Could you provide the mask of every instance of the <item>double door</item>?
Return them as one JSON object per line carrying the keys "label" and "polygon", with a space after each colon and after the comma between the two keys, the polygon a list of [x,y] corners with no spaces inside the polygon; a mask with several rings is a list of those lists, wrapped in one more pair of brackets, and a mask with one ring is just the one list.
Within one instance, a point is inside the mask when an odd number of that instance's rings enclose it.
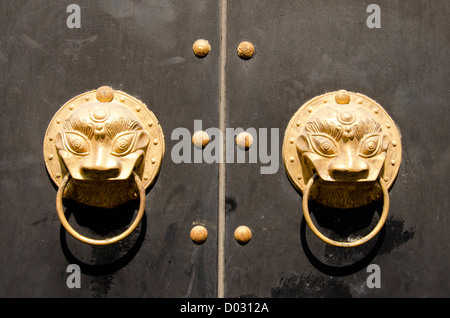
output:
{"label": "double door", "polygon": [[[422,297],[449,296],[448,209],[448,104],[449,50],[448,17],[450,7],[446,2],[412,1],[405,2],[379,1],[376,6],[358,1],[254,1],[78,1],[75,5],[62,1],[15,1],[1,4],[0,77],[2,107],[1,148],[0,296],[7,297]],[[128,238],[107,246],[93,246],[81,243],[66,233],[55,213],[56,188],[46,170],[42,150],[45,131],[56,111],[72,97],[104,85],[124,91],[144,102],[157,118],[164,134],[165,151],[159,174],[146,196],[146,212],[140,224]],[[385,107],[401,131],[403,149],[401,166],[390,196],[390,211],[384,227],[374,239],[360,247],[348,248],[333,247],[316,238],[302,218],[302,196],[288,179],[282,157],[283,138],[287,125],[300,106],[316,96],[342,89],[367,95]],[[106,236],[128,225],[134,212],[111,214],[81,207],[70,215],[70,223],[88,235]],[[348,237],[377,223],[377,207],[369,206],[351,214],[339,211],[316,220],[322,232]],[[252,159],[248,150],[240,158],[235,140],[241,129],[254,132]],[[199,151],[189,139],[198,129],[210,133],[210,147]],[[197,39],[206,39],[212,48],[205,57],[195,56],[192,46]],[[196,224],[205,227],[208,236],[202,244],[194,243],[189,234]],[[71,263],[80,267],[80,285],[72,289],[67,284]],[[238,45],[247,40],[256,48],[252,58],[242,58],[237,53]],[[236,241],[235,232],[242,225],[250,230],[251,239],[244,243]],[[381,285],[371,284],[376,278]]]}

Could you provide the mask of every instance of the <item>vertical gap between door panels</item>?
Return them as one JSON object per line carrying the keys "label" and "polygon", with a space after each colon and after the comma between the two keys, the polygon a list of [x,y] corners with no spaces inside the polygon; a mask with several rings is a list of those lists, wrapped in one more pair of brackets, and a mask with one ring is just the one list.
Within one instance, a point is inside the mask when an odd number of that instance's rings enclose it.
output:
{"label": "vertical gap between door panels", "polygon": [[219,83],[220,87],[219,98],[219,124],[222,135],[222,148],[221,159],[219,163],[218,216],[218,237],[217,280],[217,294],[218,298],[224,298],[224,285],[225,275],[224,271],[225,267],[225,211],[226,171],[226,165],[224,161],[226,152],[226,144],[225,140],[226,132],[226,55],[227,29],[227,0],[221,0],[220,5],[220,78]]}

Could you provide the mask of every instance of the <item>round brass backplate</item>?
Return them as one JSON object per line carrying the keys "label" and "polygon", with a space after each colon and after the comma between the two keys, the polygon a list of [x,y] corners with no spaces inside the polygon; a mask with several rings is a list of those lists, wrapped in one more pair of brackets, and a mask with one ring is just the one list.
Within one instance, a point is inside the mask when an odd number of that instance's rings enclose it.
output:
{"label": "round brass backplate", "polygon": [[[301,106],[291,119],[286,129],[283,142],[282,153],[284,165],[288,176],[291,182],[297,190],[303,192],[307,183],[312,176],[312,173],[306,169],[307,163],[303,162],[297,146],[297,139],[304,130],[307,124],[317,118],[318,111],[325,107],[333,107],[338,110],[341,107],[347,107],[347,105],[357,112],[363,111],[371,115],[375,122],[379,124],[379,128],[388,137],[389,141],[386,151],[386,155],[383,166],[380,170],[379,178],[381,182],[384,182],[388,190],[393,183],[398,173],[401,160],[402,151],[401,146],[401,135],[395,123],[382,106],[370,98],[362,94],[341,90],[324,94],[313,98]],[[343,123],[341,128],[346,127],[353,127],[356,123],[351,112],[342,111],[339,116],[338,123]],[[342,208],[349,208],[354,207],[358,204],[347,203],[336,206],[329,200],[325,205]],[[356,189],[364,187],[364,181],[351,185]],[[341,182],[338,187],[347,186]],[[311,198],[315,199],[312,192]]]}
{"label": "round brass backplate", "polygon": [[[45,134],[43,146],[43,152],[47,169],[51,178],[59,188],[63,179],[68,172],[62,161],[59,157],[55,142],[56,136],[61,130],[66,119],[79,108],[87,104],[95,102],[113,102],[125,107],[130,111],[139,119],[142,124],[143,128],[151,137],[148,148],[144,160],[144,169],[141,177],[144,188],[148,187],[152,184],[160,170],[165,148],[163,131],[155,115],[147,107],[143,102],[121,91],[109,89],[101,88],[83,93],[71,99],[62,106],[56,113],[50,123]],[[103,114],[94,114],[94,116],[100,116]]]}

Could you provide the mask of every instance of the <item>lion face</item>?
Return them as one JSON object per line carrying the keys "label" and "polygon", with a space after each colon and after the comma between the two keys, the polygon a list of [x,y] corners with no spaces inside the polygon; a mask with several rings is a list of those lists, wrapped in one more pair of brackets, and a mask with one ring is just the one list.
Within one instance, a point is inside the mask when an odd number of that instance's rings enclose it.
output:
{"label": "lion face", "polygon": [[316,172],[323,181],[338,182],[372,182],[377,180],[386,158],[386,151],[389,144],[389,137],[383,133],[381,125],[365,110],[355,105],[336,105],[321,108],[306,124],[303,130],[297,138],[296,143],[297,150],[303,164],[311,175]]}
{"label": "lion face", "polygon": [[138,120],[129,110],[122,106],[114,103],[101,103],[97,102],[85,105],[77,110],[64,123],[62,131],[58,134],[55,143],[59,154],[73,179],[78,180],[125,180],[129,178],[133,170],[139,170],[140,166],[149,143],[149,134],[143,129]]}

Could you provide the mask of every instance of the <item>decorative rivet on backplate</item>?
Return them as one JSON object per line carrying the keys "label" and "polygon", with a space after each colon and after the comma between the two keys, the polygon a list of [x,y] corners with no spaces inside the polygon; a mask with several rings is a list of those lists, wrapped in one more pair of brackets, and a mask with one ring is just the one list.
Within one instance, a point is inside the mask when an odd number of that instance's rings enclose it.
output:
{"label": "decorative rivet on backplate", "polygon": [[203,39],[198,39],[200,40],[195,41],[193,45],[193,51],[196,56],[201,57],[205,57],[210,52],[211,48],[211,46],[208,41]]}
{"label": "decorative rivet on backplate", "polygon": [[248,243],[251,239],[252,237],[252,233],[250,229],[246,226],[241,226],[237,227],[234,233],[235,238],[238,243],[243,245]]}
{"label": "decorative rivet on backplate", "polygon": [[48,157],[49,160],[52,160],[53,159],[53,155],[51,153]]}
{"label": "decorative rivet on backplate", "polygon": [[72,110],[76,107],[72,104],[72,105],[69,106],[69,109]]}
{"label": "decorative rivet on backplate", "polygon": [[350,94],[345,90],[340,90],[336,93],[335,98],[336,103],[341,104],[348,104],[350,101]]}
{"label": "decorative rivet on backplate", "polygon": [[[102,86],[97,89],[96,96],[97,100],[101,102],[111,102],[114,97],[114,92],[112,88],[108,86]],[[89,99],[89,97],[85,97],[86,101],[90,100]]]}
{"label": "decorative rivet on backplate", "polygon": [[190,236],[192,241],[197,244],[201,244],[205,242],[207,238],[208,234],[207,230],[204,226],[198,225],[197,225],[193,227],[190,232]]}
{"label": "decorative rivet on backplate", "polygon": [[249,59],[253,56],[255,52],[255,48],[253,44],[252,43],[247,41],[242,41],[238,46],[237,50],[238,56],[242,58],[243,59]]}
{"label": "decorative rivet on backplate", "polygon": [[392,141],[392,144],[395,148],[397,144],[397,142],[396,141]]}
{"label": "decorative rivet on backplate", "polygon": [[209,142],[210,140],[209,136],[206,132],[202,131],[198,131],[194,133],[192,137],[192,142],[194,145],[196,147],[200,149],[205,147]]}
{"label": "decorative rivet on backplate", "polygon": [[153,144],[156,145],[158,144],[158,139],[154,139]]}
{"label": "decorative rivet on backplate", "polygon": [[395,160],[391,160],[391,164],[394,166],[396,163],[396,161]]}
{"label": "decorative rivet on backplate", "polygon": [[252,146],[253,142],[253,138],[251,134],[247,132],[243,132],[239,134],[238,135],[236,138],[236,143],[240,149],[244,149],[247,150]]}
{"label": "decorative rivet on backplate", "polygon": [[152,164],[154,164],[158,161],[154,158],[151,159]]}

